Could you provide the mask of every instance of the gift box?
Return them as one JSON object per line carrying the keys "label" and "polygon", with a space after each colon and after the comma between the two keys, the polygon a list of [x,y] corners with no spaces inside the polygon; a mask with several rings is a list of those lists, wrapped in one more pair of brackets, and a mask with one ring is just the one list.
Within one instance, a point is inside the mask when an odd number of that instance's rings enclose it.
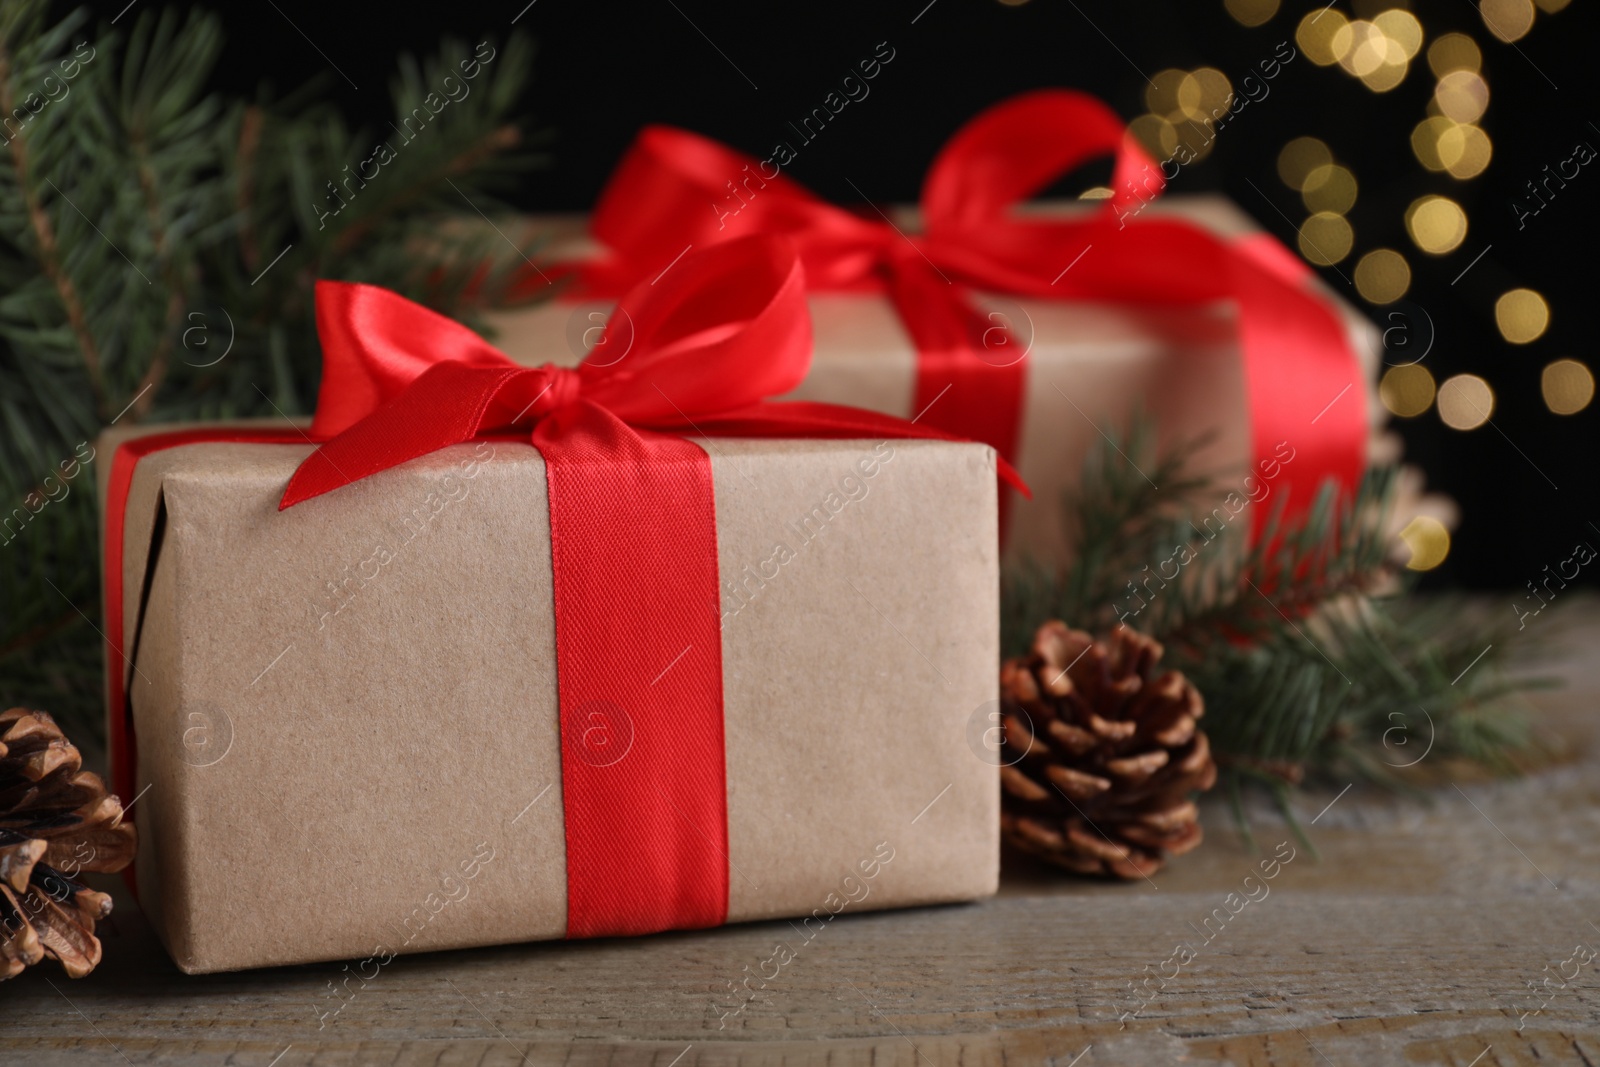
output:
{"label": "gift box", "polygon": [[[1021,327],[1007,343],[1026,351],[1026,381],[1014,462],[1033,491],[1032,501],[1012,496],[1005,555],[1059,564],[1070,556],[1071,538],[1061,498],[1079,485],[1085,455],[1108,434],[1120,440],[1137,415],[1147,416],[1157,429],[1160,448],[1196,441],[1191,469],[1215,472],[1233,484],[1256,471],[1251,451],[1251,423],[1236,304],[1225,302],[1186,306],[1046,299],[981,292],[974,301],[987,321]],[[816,338],[813,362],[805,381],[785,398],[852,404],[908,419],[917,414],[917,355],[909,333],[891,301],[883,293],[813,292],[808,297]],[[605,336],[600,328],[611,303],[579,294],[492,314],[488,320],[497,346],[518,362],[575,364]],[[1373,439],[1366,441],[1369,456],[1387,416],[1375,390],[1382,356],[1380,333],[1367,318],[1336,294],[1319,287],[1319,296],[1336,312],[1360,367],[1357,387],[1337,401],[1361,408]],[[1257,223],[1228,199],[1214,195],[1171,196],[1149,206],[1147,216],[1183,219],[1231,241],[1262,236]],[[535,236],[553,261],[583,263],[603,254],[583,215],[530,217],[523,232]],[[1081,218],[1095,206],[1075,201],[1034,204],[1039,213]],[[906,232],[917,232],[916,211],[904,209],[895,216]],[[1292,433],[1282,438],[1292,450],[1298,442]]]}
{"label": "gift box", "polygon": [[[1252,501],[1251,522],[1258,531],[1283,497],[1304,509],[1327,478],[1353,485],[1384,415],[1375,387],[1381,346],[1378,331],[1236,206],[1215,194],[1157,198],[1165,179],[1102,104],[1076,93],[1043,90],[1002,103],[960,129],[932,165],[919,207],[846,211],[814,197],[772,165],[685,131],[655,126],[643,132],[618,165],[592,216],[531,217],[522,233],[539,241],[544,265],[527,279],[532,293],[568,275],[553,299],[491,318],[497,345],[516,360],[574,362],[592,349],[622,351],[628,339],[599,329],[620,281],[665,275],[684,251],[752,232],[780,233],[796,242],[807,267],[817,346],[810,373],[790,397],[858,405],[985,440],[1015,464],[1034,492],[1031,503],[1012,493],[1002,499],[1006,555],[1060,564],[1071,552],[1071,536],[1061,499],[1077,485],[1090,447],[1125,434],[1136,411],[1153,418],[1163,449],[1202,440],[1189,469],[1214,472]],[[1117,156],[1115,177],[1100,201],[1028,201],[1030,195],[1100,153]]]}
{"label": "gift box", "polygon": [[[604,374],[464,368],[487,349],[463,330],[384,292],[349,286],[317,295],[326,361],[322,402],[312,426],[147,428],[103,438],[112,768],[138,822],[137,897],[173,958],[189,973],[334,959],[360,960],[363,980],[403,952],[792,917],[817,931],[843,912],[974,899],[997,889],[999,783],[981,740],[997,696],[996,456],[982,444],[905,437],[916,429],[805,405],[804,418],[837,420],[827,439],[803,439],[760,422],[760,406],[722,423],[751,436],[725,436],[672,377],[674,353],[691,372],[716,355],[727,334],[698,321],[631,363],[644,404],[658,386],[711,434],[697,441],[629,428],[649,421]],[[408,398],[447,413],[456,400],[447,374],[394,383],[340,366],[341,331],[359,333],[370,357],[427,335],[405,358],[424,363],[456,353],[447,369],[525,388],[537,431],[469,426],[460,440],[401,461],[395,434],[418,432]],[[772,310],[805,315],[794,277],[751,323],[735,308],[736,332],[768,351]],[[637,319],[683,325],[707,287],[692,282],[665,313],[634,305]],[[370,432],[392,453],[356,473]],[[685,465],[708,474],[703,489],[682,480]],[[330,416],[333,395],[361,410]],[[387,315],[387,336],[365,337]]]}

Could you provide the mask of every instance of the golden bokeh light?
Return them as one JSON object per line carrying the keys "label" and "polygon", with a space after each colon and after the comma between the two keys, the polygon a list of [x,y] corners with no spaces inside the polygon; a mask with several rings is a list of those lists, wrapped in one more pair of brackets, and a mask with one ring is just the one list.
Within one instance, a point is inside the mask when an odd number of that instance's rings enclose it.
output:
{"label": "golden bokeh light", "polygon": [[1410,13],[1400,8],[1392,8],[1376,15],[1372,20],[1374,25],[1387,37],[1399,45],[1406,60],[1413,59],[1420,51],[1425,36],[1421,23]]}
{"label": "golden bokeh light", "polygon": [[1373,24],[1364,20],[1355,20],[1339,28],[1330,41],[1330,47],[1341,67],[1349,73],[1358,77],[1370,75],[1390,61],[1390,46],[1398,61],[1404,62],[1403,48],[1391,41]]}
{"label": "golden bokeh light", "polygon": [[1172,123],[1162,116],[1153,114],[1143,114],[1132,120],[1128,127],[1129,131],[1151,156],[1159,160],[1169,159],[1177,147],[1178,137]]}
{"label": "golden bokeh light", "polygon": [[1457,70],[1478,71],[1481,67],[1481,51],[1475,41],[1466,34],[1452,32],[1440,36],[1429,47],[1427,55],[1429,66],[1437,78]]}
{"label": "golden bokeh light", "polygon": [[1380,383],[1380,399],[1389,411],[1400,417],[1414,417],[1427,411],[1432,405],[1436,392],[1435,382],[1430,372],[1419,364],[1391,367],[1384,375]]}
{"label": "golden bokeh light", "polygon": [[1348,169],[1336,164],[1325,164],[1316,168],[1308,174],[1302,188],[1302,198],[1308,211],[1343,214],[1349,211],[1356,201],[1358,190],[1356,179]]}
{"label": "golden bokeh light", "polygon": [[1442,115],[1459,123],[1474,123],[1483,115],[1489,103],[1489,88],[1484,79],[1477,73],[1470,71],[1453,71],[1440,78],[1434,93],[1434,101]]}
{"label": "golden bokeh light", "polygon": [[1158,116],[1167,116],[1178,110],[1178,89],[1188,74],[1182,70],[1170,68],[1155,73],[1145,91],[1145,101],[1149,111]]}
{"label": "golden bokeh light", "polygon": [[1280,5],[1279,0],[1225,0],[1225,8],[1232,17],[1244,26],[1251,27],[1261,25],[1270,20],[1277,12]]}
{"label": "golden bokeh light", "polygon": [[[1354,283],[1361,296],[1373,304],[1388,304],[1403,297],[1409,288],[1411,277],[1409,265],[1401,253],[1385,248],[1379,248],[1366,253],[1357,263],[1354,274]],[[1428,380],[1428,396],[1430,403],[1433,389],[1431,375]]]}
{"label": "golden bokeh light", "polygon": [[[1372,21],[1358,20],[1341,25],[1330,37],[1328,48],[1344,70],[1360,79],[1367,88],[1375,92],[1387,92],[1402,83],[1408,73],[1410,60],[1421,47],[1423,30],[1415,18],[1403,10],[1392,9],[1381,13]],[[1395,30],[1392,35],[1385,27]]]}
{"label": "golden bokeh light", "polygon": [[1518,288],[1504,293],[1496,302],[1495,315],[1498,328],[1504,339],[1513,344],[1527,344],[1541,337],[1549,325],[1550,313],[1548,304],[1540,294],[1532,289]]}
{"label": "golden bokeh light", "polygon": [[1104,186],[1092,186],[1079,194],[1078,199],[1083,200],[1098,200],[1111,198],[1114,194],[1111,188]]}
{"label": "golden bokeh light", "polygon": [[1571,0],[1536,0],[1538,7],[1542,10],[1548,13],[1553,13],[1561,11],[1568,6]]}
{"label": "golden bokeh light", "polygon": [[1473,430],[1485,424],[1492,415],[1495,399],[1493,391],[1486,380],[1473,374],[1458,374],[1448,379],[1438,387],[1437,405],[1440,418],[1446,425],[1458,430]]}
{"label": "golden bokeh light", "polygon": [[1545,403],[1552,413],[1563,415],[1574,414],[1586,408],[1594,397],[1595,381],[1593,375],[1583,363],[1570,359],[1558,359],[1545,367],[1541,375],[1541,390]]}
{"label": "golden bokeh light", "polygon": [[1505,42],[1513,42],[1526,35],[1533,25],[1535,11],[1532,0],[1481,0],[1479,11],[1486,28],[1495,36]]}
{"label": "golden bokeh light", "polygon": [[1307,219],[1300,229],[1298,242],[1301,253],[1309,262],[1321,266],[1328,266],[1339,262],[1348,256],[1354,242],[1354,233],[1349,223],[1342,215],[1331,212],[1317,212]]}
{"label": "golden bokeh light", "polygon": [[1339,61],[1341,55],[1334,50],[1334,37],[1347,30],[1348,21],[1344,15],[1328,7],[1307,13],[1298,24],[1295,37],[1300,50],[1316,65],[1329,66]]}
{"label": "golden bokeh light", "polygon": [[1319,167],[1332,163],[1333,157],[1327,145],[1316,137],[1302,136],[1289,141],[1278,154],[1277,167],[1281,180],[1292,189],[1302,190],[1309,175]]}
{"label": "golden bokeh light", "polygon": [[1476,125],[1458,125],[1447,128],[1439,138],[1437,145],[1437,155],[1450,175],[1459,180],[1467,180],[1478,176],[1487,168],[1492,158],[1492,142],[1486,133]]}
{"label": "golden bokeh light", "polygon": [[1436,255],[1446,254],[1460,246],[1467,233],[1467,218],[1460,206],[1450,199],[1442,196],[1430,195],[1415,200],[1407,210],[1405,220],[1407,229],[1413,241],[1422,251]]}
{"label": "golden bokeh light", "polygon": [[1174,121],[1174,129],[1178,142],[1188,149],[1187,161],[1192,162],[1206,158],[1213,150],[1216,140],[1209,123],[1203,123],[1189,119],[1179,118]]}
{"label": "golden bokeh light", "polygon": [[1414,571],[1426,571],[1436,568],[1447,558],[1451,545],[1450,535],[1446,527],[1437,519],[1430,516],[1417,516],[1401,530],[1399,536],[1409,549],[1411,556],[1405,567]]}
{"label": "golden bokeh light", "polygon": [[1220,118],[1224,104],[1232,93],[1231,83],[1223,73],[1215,68],[1203,67],[1184,75],[1179,84],[1176,94],[1177,108],[1183,116],[1192,120],[1211,119],[1215,111]]}
{"label": "golden bokeh light", "polygon": [[1409,63],[1403,60],[1397,63],[1386,63],[1370,73],[1361,76],[1360,80],[1365,87],[1376,93],[1386,92],[1401,84],[1409,71]]}
{"label": "golden bokeh light", "polygon": [[1439,146],[1442,137],[1457,124],[1451,120],[1442,116],[1433,116],[1425,119],[1415,127],[1411,136],[1411,144],[1414,155],[1425,168],[1434,171],[1443,171],[1447,169],[1447,165],[1441,156]]}

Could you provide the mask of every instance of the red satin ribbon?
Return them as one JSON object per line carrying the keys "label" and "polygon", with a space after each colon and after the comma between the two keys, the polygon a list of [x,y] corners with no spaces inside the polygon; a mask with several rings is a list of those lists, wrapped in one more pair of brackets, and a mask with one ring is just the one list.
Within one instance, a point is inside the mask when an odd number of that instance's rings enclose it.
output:
{"label": "red satin ribbon", "polygon": [[[1231,299],[1238,307],[1254,460],[1267,459],[1281,440],[1295,449],[1296,461],[1281,472],[1293,512],[1307,507],[1326,478],[1353,487],[1364,466],[1366,419],[1361,367],[1333,310],[1308,287],[1310,272],[1269,237],[1231,244],[1188,222],[1140,214],[1143,203],[1162,192],[1161,172],[1134,142],[1115,113],[1090,95],[1045,89],[1017,96],[976,116],[946,143],[927,175],[921,201],[923,233],[907,236],[883,218],[862,217],[832,206],[762,162],[688,131],[661,126],[646,127],[621,160],[595,208],[591,228],[612,255],[580,269],[584,291],[603,296],[660,271],[685,251],[756,233],[781,233],[796,242],[812,288],[836,290],[885,285],[918,351],[913,409],[924,423],[993,445],[1003,458],[1015,462],[1027,371],[999,322],[983,317],[969,299],[973,289],[1034,297],[1186,305]],[[1092,158],[1114,153],[1113,195],[1088,217],[1065,219],[1018,214],[1017,206]],[[1256,529],[1267,519],[1267,509],[1253,509]]]}
{"label": "red satin ribbon", "polygon": [[[800,264],[791,246],[773,238],[752,238],[686,257],[664,281],[635,288],[618,305],[634,326],[631,350],[603,366],[587,361],[577,369],[519,367],[465,328],[387,291],[369,286],[318,282],[317,307],[325,374],[311,436],[324,442],[294,473],[279,505],[284,509],[448,445],[527,426],[548,467],[567,849],[569,938],[712,926],[726,918],[728,873],[719,589],[712,471],[708,454],[678,435],[952,439],[949,433],[880,414],[824,404],[766,402],[798,385],[810,361],[810,330]],[[111,648],[121,658],[121,543],[128,484],[138,455],[188,441],[260,439],[195,432],[134,441],[117,454],[108,509],[107,576]],[[132,744],[118,672],[113,672],[113,735],[120,784],[132,787]],[[1000,474],[1022,488],[1003,460]]]}

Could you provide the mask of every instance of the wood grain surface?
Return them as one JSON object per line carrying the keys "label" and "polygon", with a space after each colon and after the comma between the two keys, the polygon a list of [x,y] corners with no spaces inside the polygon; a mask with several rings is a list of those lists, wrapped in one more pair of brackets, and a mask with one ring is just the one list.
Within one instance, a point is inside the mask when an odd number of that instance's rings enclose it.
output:
{"label": "wood grain surface", "polygon": [[[356,969],[331,964],[199,977],[182,976],[165,957],[129,899],[119,899],[98,972],[74,983],[46,965],[0,987],[0,1064],[229,1064],[244,1067],[379,1065],[649,1064],[664,1067],[744,1063],[936,1066],[1006,1063],[1085,1067],[1155,1064],[1494,1065],[1600,1064],[1600,958],[1585,959],[1600,943],[1600,656],[1600,609],[1588,604],[1529,636],[1566,687],[1535,696],[1536,725],[1564,751],[1540,771],[1511,782],[1464,777],[1425,757],[1426,795],[1412,799],[1334,783],[1295,802],[1320,856],[1301,848],[1265,883],[1257,866],[1292,835],[1265,804],[1250,808],[1258,849],[1245,848],[1223,803],[1207,803],[1207,843],[1148,882],[1109,886],[1062,879],[1010,856],[1000,897],[973,905],[837,917],[813,937],[783,921],[632,940],[537,944],[396,958],[340,1001],[329,990]],[[1393,737],[1394,762],[1409,762],[1425,751],[1427,727],[1418,715]],[[769,962],[779,941],[794,953],[784,966]]]}

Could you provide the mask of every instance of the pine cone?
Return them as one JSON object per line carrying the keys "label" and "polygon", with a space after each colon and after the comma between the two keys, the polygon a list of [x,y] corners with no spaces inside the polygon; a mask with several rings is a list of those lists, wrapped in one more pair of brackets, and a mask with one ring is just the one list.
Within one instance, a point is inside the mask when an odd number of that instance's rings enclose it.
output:
{"label": "pine cone", "polygon": [[74,880],[83,871],[109,872],[124,869],[133,858],[136,840],[132,823],[122,823],[122,806],[97,775],[81,770],[81,757],[47,713],[15,708],[0,713],[0,979],[13,977],[47,957],[57,959],[71,978],[90,973],[101,958],[101,946],[94,934],[95,922],[111,912],[111,898]]}
{"label": "pine cone", "polygon": [[1163,650],[1159,642],[1120,625],[1105,644],[1054,620],[1038,629],[1031,654],[1002,665],[1002,836],[1013,845],[1074,872],[1134,879],[1158,871],[1167,856],[1184,853],[1201,843],[1202,832],[1193,795],[1213,786],[1217,774],[1207,740],[1195,723],[1204,711],[1200,694],[1179,671],[1154,672]]}

